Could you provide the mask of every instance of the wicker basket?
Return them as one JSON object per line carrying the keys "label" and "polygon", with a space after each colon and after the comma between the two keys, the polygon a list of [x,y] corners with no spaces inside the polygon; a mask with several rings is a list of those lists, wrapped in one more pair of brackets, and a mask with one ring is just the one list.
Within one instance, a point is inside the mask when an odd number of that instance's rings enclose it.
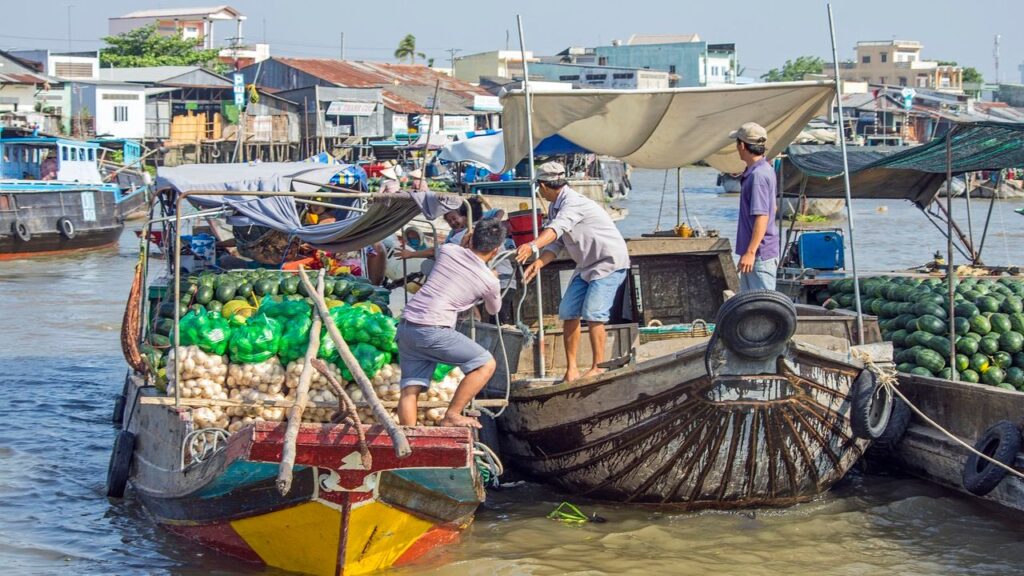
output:
{"label": "wicker basket", "polygon": [[676,338],[698,338],[709,337],[714,330],[715,326],[701,319],[697,319],[693,323],[681,324],[663,325],[659,320],[653,320],[645,327],[640,328],[640,344],[655,341],[666,340]]}

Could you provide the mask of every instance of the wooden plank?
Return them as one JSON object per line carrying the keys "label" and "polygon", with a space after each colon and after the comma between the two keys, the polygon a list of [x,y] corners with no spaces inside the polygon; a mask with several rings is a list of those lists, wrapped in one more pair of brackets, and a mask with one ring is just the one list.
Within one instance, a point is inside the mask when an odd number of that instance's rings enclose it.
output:
{"label": "wooden plank", "polygon": [[[266,400],[262,402],[254,403],[243,402],[234,400],[217,400],[197,398],[181,398],[180,405],[190,407],[210,407],[214,406],[227,407],[239,406],[244,407],[284,407],[289,408],[294,405],[294,401],[286,400],[279,401],[271,400]],[[139,404],[148,405],[154,405],[173,406],[175,402],[173,397],[155,396],[142,396]],[[472,405],[490,408],[499,408],[507,405],[507,401],[500,399],[479,399],[474,401]],[[449,401],[420,401],[417,407],[426,408],[443,408],[449,405]],[[318,408],[330,408],[334,409],[338,407],[337,403],[315,402],[308,402],[306,406]],[[382,401],[381,404],[388,409],[398,408],[398,401]],[[368,407],[369,403],[357,402],[356,407]]]}

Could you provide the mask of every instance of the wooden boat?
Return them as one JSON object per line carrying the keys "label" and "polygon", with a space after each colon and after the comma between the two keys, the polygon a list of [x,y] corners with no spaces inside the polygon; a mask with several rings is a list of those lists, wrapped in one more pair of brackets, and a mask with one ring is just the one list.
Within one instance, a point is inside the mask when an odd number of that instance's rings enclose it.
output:
{"label": "wooden boat", "polygon": [[129,394],[127,430],[136,435],[130,485],[155,522],[168,530],[232,557],[289,571],[313,574],[363,574],[410,563],[438,547],[456,541],[472,521],[476,508],[484,500],[484,491],[473,461],[473,440],[468,429],[438,428],[410,428],[406,430],[413,455],[397,460],[390,439],[381,426],[363,426],[373,466],[367,470],[361,465],[357,432],[346,424],[303,424],[299,432],[292,490],[282,497],[275,487],[283,443],[285,423],[261,422],[230,435],[200,462],[187,453],[194,430],[189,409],[176,409],[151,388],[139,387],[136,379]]}
{"label": "wooden boat", "polygon": [[[507,410],[498,421],[504,461],[538,480],[553,484],[571,494],[623,502],[665,503],[687,509],[783,506],[810,499],[836,483],[863,454],[871,439],[854,434],[854,398],[870,376],[861,362],[850,356],[851,315],[800,310],[794,336],[778,352],[754,361],[736,354],[714,338],[672,339],[625,346],[634,359],[627,365],[592,378],[566,383],[522,377],[513,383]],[[676,322],[712,317],[723,300],[722,289],[735,288],[736,279],[727,239],[657,239],[629,240],[633,271],[633,316],[649,322],[654,314]],[[557,265],[542,280],[553,309],[557,303]],[[557,354],[547,351],[556,371],[562,368]],[[610,338],[620,349],[624,336]]]}
{"label": "wooden boat", "polygon": [[[915,406],[930,418],[968,444],[973,446],[993,424],[1003,420],[1019,424],[1024,413],[1024,393],[990,386],[907,374],[899,374],[899,388]],[[1024,511],[1024,480],[1009,474],[988,494],[979,496],[966,490],[963,483],[963,474],[969,455],[966,449],[906,409],[906,430],[882,455],[890,465],[923,479],[1016,511]],[[1010,465],[1024,471],[1024,451],[1019,451]]]}
{"label": "wooden boat", "polygon": [[[0,138],[0,252],[0,259],[19,258],[78,250],[99,248],[116,244],[124,225],[117,205],[124,199],[119,186],[102,182],[96,163],[97,144],[59,138],[29,137]],[[56,179],[40,180],[40,171],[47,152],[57,159]]]}

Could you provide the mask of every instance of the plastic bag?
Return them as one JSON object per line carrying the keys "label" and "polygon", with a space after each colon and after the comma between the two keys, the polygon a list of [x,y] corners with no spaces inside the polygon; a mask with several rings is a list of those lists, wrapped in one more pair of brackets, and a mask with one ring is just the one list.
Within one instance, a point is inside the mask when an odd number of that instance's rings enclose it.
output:
{"label": "plastic bag", "polygon": [[296,359],[303,358],[309,343],[309,337],[312,321],[310,317],[299,316],[288,321],[281,335],[278,351],[278,355],[282,363],[286,364]]}
{"label": "plastic bag", "polygon": [[443,380],[454,368],[454,366],[442,363],[437,363],[435,369],[431,378],[431,381],[435,382]]}
{"label": "plastic bag", "polygon": [[[361,342],[354,345],[351,349],[353,355],[367,377],[371,379],[375,377],[382,367],[390,361],[390,354],[377,349],[371,345]],[[343,378],[347,380],[354,380],[353,376],[346,366],[342,365],[341,368]]]}
{"label": "plastic bag", "polygon": [[282,329],[280,322],[263,314],[257,314],[242,325],[235,328],[230,340],[229,351],[231,359],[237,363],[255,363],[262,362],[277,354],[280,344]]}
{"label": "plastic bag", "polygon": [[259,312],[269,317],[277,319],[311,318],[312,310],[309,304],[300,300],[284,300],[278,301],[271,299],[265,299],[260,305]]}

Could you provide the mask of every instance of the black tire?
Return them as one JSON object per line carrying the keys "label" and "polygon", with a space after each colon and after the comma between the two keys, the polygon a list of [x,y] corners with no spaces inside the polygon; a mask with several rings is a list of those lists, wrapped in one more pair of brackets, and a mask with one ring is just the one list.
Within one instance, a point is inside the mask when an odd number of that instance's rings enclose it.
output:
{"label": "black tire", "polygon": [[61,217],[57,222],[57,230],[62,236],[69,240],[74,238],[76,234],[76,230],[73,222],[68,217]]}
{"label": "black tire", "polygon": [[[976,450],[1010,467],[1021,448],[1022,439],[1020,429],[1013,422],[1002,420],[991,426],[974,446]],[[962,481],[964,488],[969,492],[978,496],[985,496],[997,487],[1008,472],[1004,469],[971,453],[964,466]]]}
{"label": "black tire", "polygon": [[901,398],[895,397],[893,399],[892,409],[888,424],[880,437],[875,440],[871,446],[871,450],[881,455],[889,455],[893,453],[905,434],[913,417],[913,413],[908,405]]}
{"label": "black tire", "polygon": [[112,423],[120,428],[124,421],[124,415],[131,373],[127,371],[124,381],[123,387],[121,393],[115,396],[114,403],[114,407],[112,415]]}
{"label": "black tire", "polygon": [[23,242],[30,242],[32,235],[26,224],[20,220],[16,220],[12,223],[11,228],[12,234],[19,240]]}
{"label": "black tire", "polygon": [[874,441],[882,437],[890,421],[893,407],[893,395],[887,387],[877,385],[875,375],[865,368],[858,376],[851,387],[851,402],[850,421],[852,430],[857,437]]}
{"label": "black tire", "polygon": [[754,360],[764,360],[780,355],[796,330],[797,318],[795,306],[789,298],[780,292],[769,290],[755,290],[738,294],[729,299],[722,305],[717,314],[715,332],[727,348],[737,355]]}
{"label": "black tire", "polygon": [[135,435],[127,430],[121,430],[115,439],[108,467],[106,490],[107,496],[111,498],[122,498],[126,489],[131,467],[135,441]]}

